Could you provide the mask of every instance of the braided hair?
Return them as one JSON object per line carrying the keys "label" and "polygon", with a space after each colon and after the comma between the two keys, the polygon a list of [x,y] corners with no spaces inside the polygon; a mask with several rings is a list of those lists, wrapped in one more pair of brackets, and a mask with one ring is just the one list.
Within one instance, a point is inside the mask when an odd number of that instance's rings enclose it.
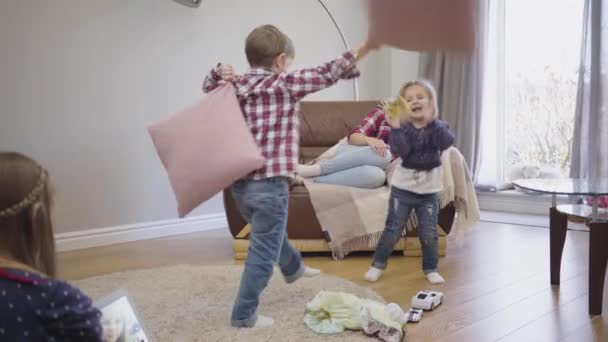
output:
{"label": "braided hair", "polygon": [[0,218],[13,217],[17,215],[25,209],[29,208],[34,203],[40,200],[42,192],[46,186],[47,182],[48,174],[44,168],[40,167],[40,176],[38,181],[34,187],[27,196],[17,203],[7,208],[0,210]]}
{"label": "braided hair", "polygon": [[50,199],[49,178],[47,170],[30,158],[22,154],[11,152],[0,152],[0,237],[0,255],[21,263],[50,276],[55,276],[56,263],[55,254],[55,244],[50,216]]}

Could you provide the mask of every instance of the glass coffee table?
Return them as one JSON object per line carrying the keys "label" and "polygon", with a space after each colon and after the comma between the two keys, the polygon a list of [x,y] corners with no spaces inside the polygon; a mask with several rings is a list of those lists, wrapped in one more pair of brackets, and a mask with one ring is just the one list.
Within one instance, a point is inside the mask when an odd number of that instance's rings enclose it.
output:
{"label": "glass coffee table", "polygon": [[[599,196],[608,196],[608,177],[598,179],[527,179],[514,181],[513,185],[519,188],[533,192],[552,195],[552,205],[550,209],[550,277],[552,285],[559,285],[561,261],[567,230],[568,217],[574,217],[585,220],[590,228],[589,241],[589,314],[598,315],[602,313],[604,281],[608,259],[608,209],[598,208]],[[556,195],[590,196],[594,198],[593,206],[583,205],[556,205]]]}

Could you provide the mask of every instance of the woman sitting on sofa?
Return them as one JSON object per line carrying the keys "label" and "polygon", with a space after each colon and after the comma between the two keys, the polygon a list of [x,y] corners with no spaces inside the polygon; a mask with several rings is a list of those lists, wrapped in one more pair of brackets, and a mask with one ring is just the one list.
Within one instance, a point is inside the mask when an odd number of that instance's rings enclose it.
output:
{"label": "woman sitting on sofa", "polygon": [[[335,146],[326,158],[321,157],[317,162],[311,165],[298,165],[298,174],[305,178],[314,178],[315,182],[372,189],[384,185],[386,180],[386,170],[390,163],[395,158],[389,149],[388,140],[391,129],[385,118],[384,101],[371,110],[357,127],[348,135],[348,140]],[[403,92],[402,88],[399,93]]]}

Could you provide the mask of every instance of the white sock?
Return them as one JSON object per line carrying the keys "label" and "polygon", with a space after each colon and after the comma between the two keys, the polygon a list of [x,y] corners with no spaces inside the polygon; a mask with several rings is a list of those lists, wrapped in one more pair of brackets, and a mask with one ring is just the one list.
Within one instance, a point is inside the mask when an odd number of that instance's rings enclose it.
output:
{"label": "white sock", "polygon": [[370,267],[368,271],[365,273],[364,278],[366,280],[370,282],[374,282],[378,280],[381,275],[383,271],[383,270],[374,267]]}
{"label": "white sock", "polygon": [[321,272],[321,270],[314,268],[306,266],[305,267],[305,271],[304,269],[303,277],[309,277],[309,278],[318,276]]}
{"label": "white sock", "polygon": [[274,320],[270,317],[259,315],[258,314],[257,320],[255,324],[252,328],[257,329],[266,328],[272,326],[274,322]]}
{"label": "white sock", "polygon": [[428,281],[432,284],[441,284],[445,282],[445,279],[437,272],[431,272],[425,275]]}
{"label": "white sock", "polygon": [[302,164],[298,164],[297,168],[296,169],[298,175],[305,178],[318,177],[321,173],[321,169],[319,164],[307,165]]}

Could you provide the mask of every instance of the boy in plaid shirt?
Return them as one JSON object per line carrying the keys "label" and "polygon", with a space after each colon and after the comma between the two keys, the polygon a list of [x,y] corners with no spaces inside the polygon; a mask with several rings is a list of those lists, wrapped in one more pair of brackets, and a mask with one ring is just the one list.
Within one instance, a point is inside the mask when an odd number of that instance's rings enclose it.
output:
{"label": "boy in plaid shirt", "polygon": [[360,76],[355,64],[375,47],[367,43],[354,52],[347,52],[336,59],[317,67],[286,72],[296,54],[291,40],[282,32],[272,25],[264,25],[254,29],[247,37],[245,51],[250,68],[244,75],[235,75],[231,65],[220,64],[204,79],[203,92],[209,92],[223,82],[232,82],[237,90],[237,95],[246,121],[254,138],[266,159],[265,165],[234,184],[232,188],[234,198],[242,215],[251,225],[250,245],[238,293],[232,314],[231,323],[234,327],[264,327],[272,325],[273,319],[256,314],[260,296],[272,275],[274,264],[277,263],[287,283],[291,283],[303,276],[315,276],[320,271],[304,266],[300,253],[289,243],[286,230],[289,193],[289,178],[294,176],[297,163],[299,144],[299,125],[298,102],[307,95],[329,87],[341,79],[350,79]]}

